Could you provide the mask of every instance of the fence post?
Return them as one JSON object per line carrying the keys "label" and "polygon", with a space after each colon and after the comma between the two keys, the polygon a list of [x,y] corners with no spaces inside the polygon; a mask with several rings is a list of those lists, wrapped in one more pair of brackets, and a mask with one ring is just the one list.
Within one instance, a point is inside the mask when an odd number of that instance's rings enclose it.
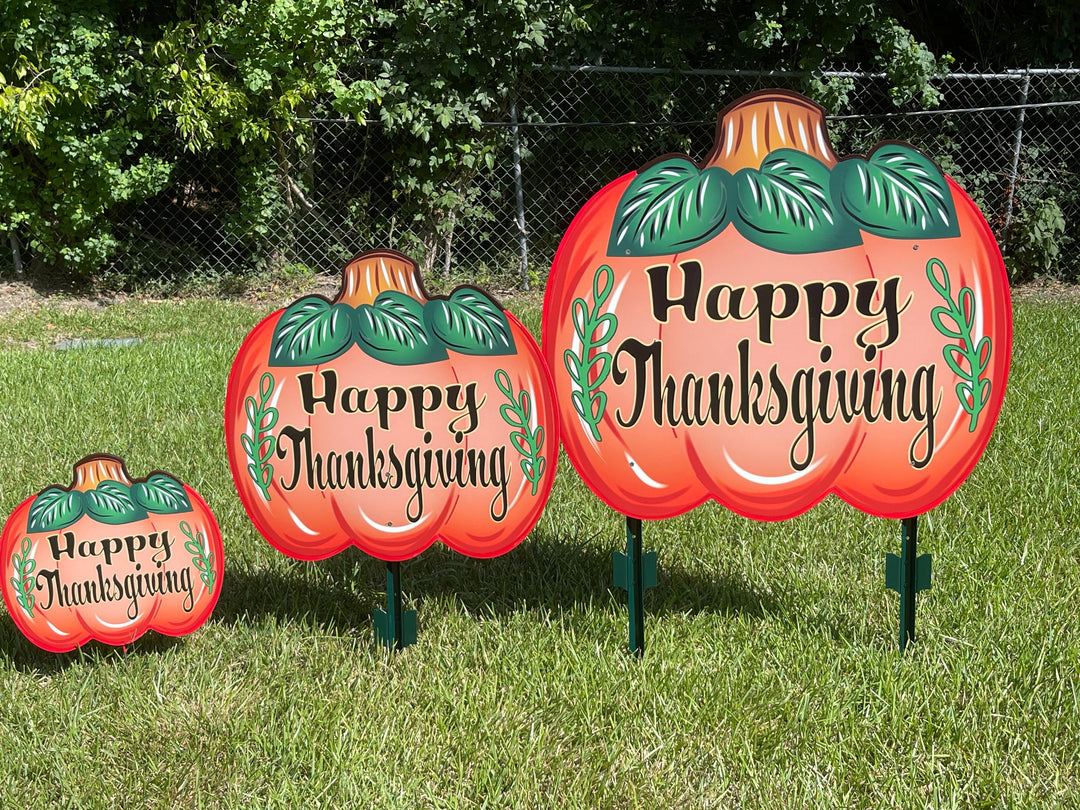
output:
{"label": "fence post", "polygon": [[19,241],[16,233],[13,229],[8,231],[10,247],[11,247],[13,264],[16,277],[21,280],[23,277],[23,265],[21,255]]}
{"label": "fence post", "polygon": [[513,141],[513,160],[515,187],[517,222],[519,233],[519,244],[521,263],[520,274],[523,287],[527,292],[530,288],[528,277],[528,260],[527,237],[524,208],[519,131],[515,100],[511,101],[510,112]]}
{"label": "fence post", "polygon": [[1024,73],[1020,108],[1014,138],[1012,162],[1010,176],[1009,189],[1006,202],[1005,220],[1002,237],[1002,249],[1007,248],[1013,218],[1014,204],[1024,125],[1031,81],[1031,74],[1029,70]]}

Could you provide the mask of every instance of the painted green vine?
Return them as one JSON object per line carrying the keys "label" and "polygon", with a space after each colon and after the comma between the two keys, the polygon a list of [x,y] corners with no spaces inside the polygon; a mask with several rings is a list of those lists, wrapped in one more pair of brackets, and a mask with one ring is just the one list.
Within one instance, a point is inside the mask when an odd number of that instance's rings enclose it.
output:
{"label": "painted green vine", "polygon": [[954,301],[950,276],[944,264],[936,258],[928,262],[926,270],[930,283],[947,304],[933,309],[929,315],[936,330],[947,338],[960,341],[959,345],[951,343],[943,346],[943,356],[948,366],[961,380],[955,390],[961,406],[970,416],[969,432],[975,432],[982,410],[989,400],[992,384],[990,380],[982,378],[991,358],[992,346],[990,338],[986,335],[975,342],[973,334],[976,316],[976,301],[974,291],[969,287],[961,287]]}
{"label": "painted green vine", "polygon": [[600,388],[610,374],[612,366],[612,353],[599,350],[614,338],[618,323],[615,313],[601,313],[611,293],[614,282],[614,275],[610,266],[602,265],[595,271],[592,288],[593,305],[591,309],[583,298],[576,298],[571,306],[575,333],[581,345],[580,355],[567,348],[564,353],[564,362],[574,384],[571,395],[572,403],[579,416],[587,425],[594,441],[602,440],[598,428],[606,409],[607,395]]}
{"label": "painted green vine", "polygon": [[524,457],[520,461],[521,469],[531,485],[531,494],[535,496],[546,467],[546,460],[540,455],[544,443],[545,435],[543,426],[538,424],[534,431],[529,427],[532,416],[532,400],[530,394],[524,390],[515,396],[511,379],[505,370],[500,369],[495,372],[495,382],[499,389],[508,398],[508,403],[501,405],[500,410],[501,417],[513,430],[510,435],[510,442],[517,452]]}
{"label": "painted green vine", "polygon": [[274,377],[267,371],[260,379],[258,400],[252,395],[245,400],[245,410],[247,417],[247,429],[241,436],[241,444],[249,463],[247,469],[252,479],[266,500],[270,500],[269,489],[273,476],[273,465],[270,461],[276,449],[276,439],[271,431],[278,421],[278,410],[269,404],[275,387]]}
{"label": "painted green vine", "polygon": [[31,550],[31,541],[29,537],[24,537],[21,546],[20,552],[13,555],[12,560],[15,575],[10,580],[15,589],[17,601],[30,618],[33,618],[33,609],[35,605],[35,598],[32,593],[34,583],[32,575],[36,567],[36,561],[30,556]]}
{"label": "painted green vine", "polygon": [[214,554],[210,550],[203,532],[193,533],[191,526],[185,521],[180,521],[180,528],[182,532],[188,539],[184,544],[185,549],[192,555],[192,563],[200,573],[200,578],[209,591],[213,592],[216,575],[214,568]]}

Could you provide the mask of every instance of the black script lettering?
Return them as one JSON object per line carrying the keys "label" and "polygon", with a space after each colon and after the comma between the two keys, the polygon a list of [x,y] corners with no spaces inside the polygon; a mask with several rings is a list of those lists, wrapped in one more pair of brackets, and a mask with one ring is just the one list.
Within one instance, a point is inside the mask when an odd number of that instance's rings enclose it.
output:
{"label": "black script lettering", "polygon": [[[923,469],[932,459],[935,447],[935,427],[936,416],[940,407],[940,394],[936,405],[934,401],[934,381],[935,365],[921,366],[916,370],[912,385],[912,411],[916,419],[922,421],[924,426],[915,436],[909,447],[909,462],[914,469]],[[917,449],[921,443],[924,449],[921,455],[917,454]]]}
{"label": "black script lettering", "polygon": [[443,398],[443,392],[440,387],[432,385],[419,385],[411,387],[409,391],[413,406],[414,425],[419,429],[425,429],[425,414],[434,412],[440,408]]}
{"label": "black script lettering", "polygon": [[305,373],[297,376],[304,412],[310,415],[314,414],[316,404],[321,402],[328,412],[333,414],[335,406],[337,382],[336,372],[332,369],[322,371],[323,387],[323,395],[316,397],[313,391],[313,373]]}
{"label": "black script lettering", "polygon": [[[404,409],[407,403],[407,396],[406,391],[402,386],[381,386],[375,389],[376,393],[376,400],[379,416],[379,427],[383,430],[389,430],[389,414],[399,412]],[[389,402],[392,394],[394,398],[392,406]]]}
{"label": "black script lettering", "polygon": [[[478,427],[478,411],[486,401],[486,397],[477,403],[476,391],[477,385],[474,381],[464,386],[458,384],[447,386],[445,392],[445,401],[450,408],[461,415],[451,420],[447,426],[448,431],[460,441],[461,436],[466,436],[472,433]],[[458,423],[463,419],[467,420],[465,426],[461,427]]]}
{"label": "black script lettering", "polygon": [[[847,285],[839,281],[832,281],[827,283],[817,282],[808,283],[804,287],[806,293],[807,303],[808,336],[811,342],[822,343],[822,318],[836,318],[846,311],[850,301],[850,291]],[[826,311],[824,307],[825,291],[831,291],[833,295],[832,306]]]}
{"label": "black script lettering", "polygon": [[750,425],[780,425],[788,421],[801,428],[789,447],[788,464],[793,471],[805,470],[813,463],[818,445],[818,426],[840,420],[848,425],[860,417],[870,425],[878,421],[921,424],[909,446],[909,464],[919,470],[933,460],[935,426],[941,395],[934,386],[935,366],[920,366],[912,372],[894,368],[832,369],[826,365],[833,357],[833,348],[825,343],[818,354],[822,366],[797,368],[790,377],[783,377],[776,362],[765,371],[756,367],[751,358],[752,341],[746,337],[737,344],[737,367],[728,371],[715,371],[703,376],[687,373],[677,377],[664,371],[662,341],[647,344],[630,337],[618,346],[612,359],[612,379],[617,386],[632,385],[633,405],[618,408],[614,418],[622,428],[631,428],[648,414],[657,426]]}
{"label": "black script lettering", "polygon": [[[352,449],[317,452],[312,448],[311,428],[284,427],[279,433],[276,454],[282,460],[292,457],[288,472],[278,480],[285,491],[292,491],[299,486],[321,491],[354,489],[391,490],[404,489],[413,491],[406,505],[406,519],[414,523],[423,517],[427,490],[437,488],[445,489],[455,485],[463,487],[496,488],[489,511],[494,521],[504,520],[508,506],[509,471],[506,459],[506,446],[497,446],[489,450],[459,446],[451,449],[431,448],[432,435],[429,431],[424,434],[422,446],[399,451],[393,443],[382,449],[376,447],[374,425],[365,429],[364,450]],[[459,445],[465,439],[460,432],[454,438]]]}
{"label": "black script lettering", "polygon": [[478,488],[496,487],[496,492],[490,504],[489,513],[493,521],[500,522],[505,518],[508,505],[508,487],[509,475],[505,458],[505,446],[497,446],[489,451],[473,448],[458,448],[454,450],[412,448],[405,453],[405,484],[415,491],[406,506],[406,515],[411,523],[423,517],[424,489],[447,488],[451,486]]}
{"label": "black script lettering", "polygon": [[[749,354],[750,340],[744,339],[738,343],[739,361],[740,398],[739,421],[747,425],[751,422],[750,415],[751,403],[753,403],[756,424],[762,424],[756,419],[759,412],[757,404],[763,392],[764,386],[763,376],[759,370],[755,370],[751,376]],[[751,388],[756,389],[752,395]]]}
{"label": "black script lettering", "polygon": [[105,577],[102,564],[98,564],[92,579],[69,582],[64,581],[58,569],[40,571],[36,578],[36,591],[44,593],[44,597],[38,601],[39,608],[45,612],[54,606],[67,608],[115,602],[128,601],[126,613],[129,620],[137,619],[141,611],[140,599],[173,594],[184,593],[182,608],[188,614],[193,609],[195,600],[193,582],[190,567],[186,566],[179,571],[158,569],[150,572],[141,572],[141,566],[136,566],[136,571],[121,577],[117,575]]}
{"label": "black script lettering", "polygon": [[454,414],[446,426],[451,435],[469,435],[478,427],[478,411],[487,399],[477,400],[477,382],[449,385],[445,389],[432,385],[417,385],[406,388],[402,386],[378,386],[371,388],[349,386],[342,389],[339,397],[337,372],[331,368],[321,371],[322,391],[317,393],[314,384],[315,375],[309,372],[297,375],[303,411],[313,416],[317,405],[322,404],[327,413],[333,414],[339,405],[342,412],[350,414],[376,414],[379,428],[384,431],[390,428],[389,421],[391,414],[411,410],[414,426],[419,430],[427,430],[427,416],[438,411],[444,404]]}
{"label": "black script lettering", "polygon": [[647,394],[646,390],[647,376],[646,368],[651,360],[654,371],[652,378],[654,383],[653,396],[654,411],[653,416],[655,424],[662,424],[662,400],[659,383],[659,372],[661,345],[659,340],[647,345],[634,338],[630,338],[623,341],[615,352],[612,363],[612,378],[616,385],[621,385],[626,379],[627,371],[623,369],[620,361],[624,352],[634,360],[634,409],[628,418],[624,416],[621,407],[615,415],[620,426],[627,428],[637,423],[641,416]]}
{"label": "black script lettering", "polygon": [[[754,290],[757,299],[758,323],[758,340],[763,343],[772,344],[772,318],[784,320],[790,317],[796,312],[799,301],[799,292],[796,286],[787,282],[776,285],[769,283],[755,285]],[[776,294],[780,290],[783,294],[783,304],[779,310],[775,310]]]}
{"label": "black script lettering", "polygon": [[[737,320],[747,320],[755,314],[758,308],[756,303],[748,312],[742,312],[742,302],[747,292],[747,287],[733,287],[727,284],[718,284],[711,288],[706,295],[705,306],[705,311],[708,318],[718,322],[731,318]],[[725,306],[723,293],[727,293]]]}
{"label": "black script lettering", "polygon": [[[798,369],[794,375],[791,387],[791,412],[795,423],[803,425],[803,429],[796,437],[791,446],[789,454],[789,465],[792,470],[799,471],[806,469],[813,460],[815,452],[815,422],[817,414],[815,404],[813,378],[814,369]],[[797,455],[800,445],[804,447],[801,461]]]}
{"label": "black script lettering", "polygon": [[[296,488],[301,476],[301,466],[304,458],[310,459],[310,445],[311,431],[310,427],[300,430],[292,426],[285,426],[279,432],[276,445],[276,454],[278,458],[284,460],[287,456],[292,455],[292,478],[286,479],[283,475],[280,479],[280,484],[284,490],[291,491]],[[309,488],[312,475],[309,461],[307,470],[309,483]],[[287,445],[285,440],[291,441],[291,446]]]}
{"label": "black script lettering", "polygon": [[678,264],[683,276],[683,295],[677,299],[668,298],[668,278],[671,269],[670,265],[660,265],[649,268],[645,271],[649,276],[653,316],[658,323],[666,323],[668,319],[668,311],[674,306],[681,306],[686,320],[691,322],[695,321],[698,298],[700,293],[702,277],[702,267],[699,261],[688,261]]}
{"label": "black script lettering", "polygon": [[59,570],[44,570],[39,572],[36,578],[35,590],[39,592],[43,590],[47,592],[47,601],[39,598],[37,601],[38,607],[43,611],[48,610],[52,605],[56,596],[55,585],[59,580]]}
{"label": "black script lettering", "polygon": [[[877,279],[868,279],[856,283],[856,311],[865,317],[872,318],[884,317],[861,330],[856,337],[856,344],[864,349],[867,361],[872,361],[877,351],[891,345],[898,339],[900,331],[899,317],[910,304],[912,297],[910,293],[902,306],[898,304],[898,289],[901,277],[895,276],[886,280],[880,285]],[[886,325],[886,333],[883,339],[870,343],[866,336],[882,325]],[[881,307],[875,311],[873,307],[873,300],[880,286],[882,291]]]}
{"label": "black script lettering", "polygon": [[134,562],[136,553],[141,551],[147,547],[147,538],[142,535],[132,535],[125,538],[125,544],[127,548],[129,561]]}
{"label": "black script lettering", "polygon": [[111,565],[115,556],[126,550],[126,558],[134,564],[137,553],[147,548],[158,551],[151,559],[160,566],[171,557],[171,543],[167,530],[160,533],[153,533],[148,536],[138,534],[121,537],[109,537],[92,540],[77,541],[73,532],[63,532],[63,542],[59,534],[50,535],[48,539],[54,561],[59,561],[62,556],[88,558],[103,557],[106,565]]}
{"label": "black script lettering", "polygon": [[496,494],[490,505],[489,514],[493,521],[499,522],[505,518],[508,505],[508,483],[509,475],[506,463],[506,446],[497,446],[490,451],[486,485],[481,477],[481,486],[496,486]]}
{"label": "black script lettering", "polygon": [[168,530],[159,533],[154,533],[149,536],[149,544],[152,549],[157,549],[159,552],[152,556],[151,560],[160,567],[171,558],[171,542],[168,536]]}
{"label": "black script lettering", "polygon": [[65,531],[63,535],[64,541],[63,547],[60,546],[60,535],[56,534],[49,536],[49,540],[52,556],[54,561],[60,561],[61,555],[65,554],[74,559],[76,541],[74,533]]}
{"label": "black script lettering", "polygon": [[[774,322],[796,317],[801,307],[805,308],[807,336],[811,342],[822,343],[824,321],[843,316],[854,305],[855,313],[872,321],[855,336],[855,343],[864,350],[867,361],[872,361],[877,351],[893,344],[900,335],[900,316],[911,303],[912,294],[901,303],[899,294],[900,276],[883,280],[875,278],[862,279],[851,285],[839,280],[808,282],[800,286],[789,282],[756,284],[749,288],[722,283],[713,286],[704,293],[703,313],[708,319],[718,322],[729,320],[745,321],[756,317],[756,336],[759,343],[773,344]],[[668,323],[671,308],[679,308],[687,322],[695,322],[702,291],[703,268],[699,262],[691,260],[678,263],[682,278],[681,292],[671,289],[672,266],[664,264],[647,268],[653,318],[659,323]],[[870,339],[873,332],[884,329],[884,334],[878,339]]]}

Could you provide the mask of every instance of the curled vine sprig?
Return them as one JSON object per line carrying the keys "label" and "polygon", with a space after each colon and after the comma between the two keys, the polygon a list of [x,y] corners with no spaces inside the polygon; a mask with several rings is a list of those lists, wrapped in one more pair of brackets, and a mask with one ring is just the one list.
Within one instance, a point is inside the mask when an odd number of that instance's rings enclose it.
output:
{"label": "curled vine sprig", "polygon": [[278,410],[269,404],[275,385],[274,377],[267,371],[260,379],[258,400],[253,396],[248,396],[245,401],[245,410],[247,418],[247,431],[241,435],[241,443],[248,461],[248,472],[266,500],[270,500],[269,489],[273,475],[273,466],[270,461],[276,448],[276,438],[271,431],[278,421]]}
{"label": "curled vine sprig", "polygon": [[213,568],[214,562],[214,554],[210,550],[204,532],[194,532],[189,524],[185,521],[180,521],[180,529],[188,539],[184,544],[184,548],[192,555],[192,563],[199,572],[200,578],[209,591],[212,592],[216,578],[216,573]]}
{"label": "curled vine sprig", "polygon": [[991,358],[992,342],[988,335],[974,341],[973,334],[977,312],[976,296],[970,287],[961,287],[954,301],[949,273],[943,262],[935,258],[928,262],[926,269],[928,280],[947,305],[935,307],[930,314],[933,325],[944,337],[960,341],[959,345],[950,343],[943,346],[943,356],[948,366],[961,380],[955,389],[960,405],[970,415],[969,432],[975,432],[981,411],[989,400],[992,386],[991,380],[982,378]]}
{"label": "curled vine sprig", "polygon": [[564,363],[575,385],[571,393],[571,399],[576,412],[587,425],[594,440],[601,441],[598,426],[606,409],[607,394],[599,389],[611,373],[612,363],[612,353],[599,350],[614,337],[618,323],[615,313],[602,313],[603,307],[611,293],[614,283],[614,275],[610,266],[602,265],[596,271],[593,278],[592,295],[594,305],[591,309],[583,298],[575,298],[572,305],[572,316],[576,335],[581,344],[581,353],[577,354],[571,348],[564,351]]}
{"label": "curled vine sprig", "polygon": [[15,590],[17,601],[30,618],[33,618],[33,609],[35,605],[35,598],[32,592],[34,583],[32,575],[36,567],[36,561],[31,556],[31,539],[25,536],[21,544],[20,552],[13,555],[12,562],[15,575],[10,580]]}
{"label": "curled vine sprig", "polygon": [[500,391],[507,397],[508,402],[500,406],[500,416],[513,430],[510,435],[510,442],[518,453],[523,456],[520,462],[521,469],[531,485],[531,494],[535,496],[546,467],[546,459],[540,455],[544,443],[545,433],[543,426],[538,424],[534,430],[529,427],[532,416],[532,399],[528,391],[523,390],[515,396],[510,376],[505,370],[499,369],[495,372],[495,382]]}

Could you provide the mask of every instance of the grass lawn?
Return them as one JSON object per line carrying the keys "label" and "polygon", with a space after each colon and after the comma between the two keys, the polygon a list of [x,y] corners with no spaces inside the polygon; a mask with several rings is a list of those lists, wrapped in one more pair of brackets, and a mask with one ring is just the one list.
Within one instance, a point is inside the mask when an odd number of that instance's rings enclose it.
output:
{"label": "grass lawn", "polygon": [[[724,807],[1080,807],[1080,471],[1080,302],[1019,300],[1012,371],[1004,411],[984,458],[958,493],[921,520],[920,549],[934,554],[934,588],[919,597],[918,642],[902,657],[896,651],[898,598],[884,589],[884,554],[899,551],[899,523],[867,517],[833,498],[791,522],[758,525],[710,504],[675,520],[645,524],[645,546],[660,552],[660,585],[646,596],[646,657],[628,656],[625,597],[610,588],[610,551],[623,546],[622,519],[593,497],[564,459],[548,508],[531,536],[504,557],[478,562],[437,546],[402,566],[408,606],[419,611],[420,643],[393,657],[372,643],[372,611],[383,604],[385,565],[354,551],[315,564],[294,561],[274,551],[249,523],[231,482],[222,440],[225,379],[240,342],[271,307],[212,300],[122,303],[96,311],[54,305],[5,317],[0,327],[0,511],[4,515],[49,483],[69,484],[72,464],[91,451],[120,454],[135,477],[163,468],[195,488],[215,511],[225,540],[226,570],[218,608],[201,630],[178,640],[149,633],[125,651],[94,644],[61,656],[38,651],[0,608],[0,792],[6,807],[454,807]],[[143,337],[136,346],[53,350],[61,339]],[[511,305],[535,331],[540,319],[535,297]]]}

